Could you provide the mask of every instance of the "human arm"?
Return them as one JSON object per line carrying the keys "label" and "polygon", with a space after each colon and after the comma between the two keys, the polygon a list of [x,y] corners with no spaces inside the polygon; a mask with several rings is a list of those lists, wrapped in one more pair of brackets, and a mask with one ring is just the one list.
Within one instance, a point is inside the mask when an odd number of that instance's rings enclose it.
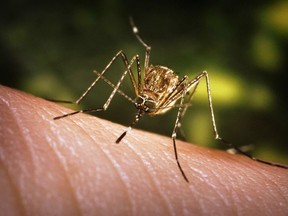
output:
{"label": "human arm", "polygon": [[0,155],[0,208],[2,213],[14,215],[115,215],[193,215],[210,214],[233,215],[237,214],[262,215],[288,215],[288,174],[287,170],[262,164],[240,155],[232,155],[222,151],[213,150],[189,144],[181,141],[176,141],[181,164],[190,182],[186,182],[179,171],[175,161],[171,138],[134,129],[118,144],[114,144],[116,140],[126,127],[86,114],[80,114],[53,121],[53,117],[69,112],[69,109],[59,105],[0,85],[1,134]]}

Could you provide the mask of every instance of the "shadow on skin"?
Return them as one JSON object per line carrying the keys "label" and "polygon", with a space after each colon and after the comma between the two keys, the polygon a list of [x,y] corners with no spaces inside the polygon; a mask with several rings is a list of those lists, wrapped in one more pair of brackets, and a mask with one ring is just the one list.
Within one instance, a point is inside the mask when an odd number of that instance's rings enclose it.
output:
{"label": "shadow on skin", "polygon": [[178,152],[181,164],[190,182],[185,181],[176,165],[171,138],[134,129],[118,144],[114,144],[116,140],[126,127],[86,114],[81,114],[54,121],[53,117],[72,111],[59,105],[0,85],[0,121],[1,125],[0,150],[0,209],[2,215],[96,215],[204,215],[220,214],[225,215],[288,215],[288,174],[287,170],[262,164],[240,155],[232,155],[222,151],[208,149],[183,142],[177,141]]}

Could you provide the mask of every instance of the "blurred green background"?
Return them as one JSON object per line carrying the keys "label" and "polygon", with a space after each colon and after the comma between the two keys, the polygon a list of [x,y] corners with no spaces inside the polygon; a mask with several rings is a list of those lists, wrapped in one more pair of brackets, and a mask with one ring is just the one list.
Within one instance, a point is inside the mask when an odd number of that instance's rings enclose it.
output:
{"label": "blurred green background", "polygon": [[[268,160],[288,163],[288,149],[287,145],[288,131],[287,123],[288,117],[287,89],[288,55],[288,1],[273,1],[253,0],[248,2],[222,0],[213,2],[205,1],[181,3],[180,1],[112,1],[42,1],[17,0],[1,2],[0,23],[1,27],[0,42],[1,84],[16,88],[40,97],[75,101],[86,89],[95,78],[94,70],[101,71],[119,50],[124,50],[129,59],[138,53],[144,61],[144,49],[134,37],[128,19],[129,15],[133,17],[145,42],[152,46],[151,63],[167,66],[175,71],[179,76],[188,75],[191,79],[205,69],[209,72],[216,119],[219,133],[224,138],[237,145],[253,145],[253,156]],[[223,148],[223,144],[214,141],[204,81],[196,92],[192,106],[183,121],[183,129],[189,142],[216,148]],[[96,115],[128,126],[134,118],[136,110],[130,102],[118,95],[113,100],[107,112]],[[176,109],[161,116],[143,118],[136,127],[170,136],[176,117]],[[101,107],[112,90],[107,84],[103,83],[98,85],[79,108]],[[120,77],[125,68],[119,59],[111,68],[106,76],[115,83]],[[134,97],[128,78],[121,88],[130,96]]]}

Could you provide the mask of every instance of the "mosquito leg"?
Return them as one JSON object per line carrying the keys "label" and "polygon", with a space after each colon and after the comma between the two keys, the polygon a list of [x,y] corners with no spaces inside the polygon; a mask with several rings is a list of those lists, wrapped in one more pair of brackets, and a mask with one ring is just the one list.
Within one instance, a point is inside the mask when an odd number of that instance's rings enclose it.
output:
{"label": "mosquito leg", "polygon": [[173,145],[175,157],[178,167],[182,175],[187,182],[189,182],[189,181],[184,172],[181,166],[179,161],[178,156],[176,145],[176,141],[177,131],[180,126],[181,126],[180,123],[181,117],[183,117],[182,113],[183,111],[183,107],[181,105],[183,104],[184,100],[184,99],[186,92],[184,91],[180,101],[180,105],[178,111],[177,116],[174,127],[172,134]]}
{"label": "mosquito leg", "polygon": [[103,108],[94,108],[90,109],[86,109],[80,110],[73,112],[69,113],[59,116],[52,118],[55,120],[56,120],[67,117],[68,116],[74,115],[80,113],[95,112],[103,111]]}
{"label": "mosquito leg", "polygon": [[198,83],[202,78],[204,75],[206,79],[206,88],[208,97],[208,101],[210,110],[212,123],[215,139],[218,140],[222,141],[223,143],[229,147],[233,148],[240,153],[247,156],[248,157],[254,160],[256,159],[254,158],[245,152],[243,151],[235,145],[224,140],[219,136],[217,129],[214,113],[212,101],[210,85],[208,73],[205,71],[203,71],[200,75],[195,78],[197,79],[198,77]]}
{"label": "mosquito leg", "polygon": [[212,100],[211,94],[210,85],[208,74],[206,71],[203,71],[200,75],[195,78],[196,80],[198,77],[198,83],[202,77],[205,76],[206,80],[206,85],[208,97],[208,101],[211,115],[212,124],[214,132],[215,138],[217,140],[219,140],[226,145],[231,148],[233,148],[239,153],[243,155],[248,157],[253,160],[266,164],[283,168],[288,169],[288,166],[283,165],[275,163],[270,162],[253,157],[235,145],[231,143],[226,141],[220,137],[217,130],[215,118],[213,109]]}
{"label": "mosquito leg", "polygon": [[[80,110],[55,117],[54,120],[55,120],[67,117],[68,116],[74,115],[80,113],[87,112],[91,112],[91,111],[95,112],[100,111],[105,111],[108,107],[115,94],[118,90],[124,78],[127,74],[128,70],[126,70],[122,75],[120,79],[116,85],[112,92],[105,103],[102,108],[100,108]],[[96,80],[99,80],[101,78],[102,74],[98,74],[98,76]],[[131,64],[129,64],[129,69],[132,63],[133,64],[134,60],[133,62],[134,57],[131,62]],[[91,85],[88,89],[90,88],[90,89],[92,88]],[[97,73],[96,70],[95,73]],[[89,90],[85,91],[87,92]],[[102,78],[105,79],[107,78]],[[77,105],[77,102],[76,103]]]}
{"label": "mosquito leg", "polygon": [[[103,107],[104,110],[106,110],[110,104],[111,101],[118,90],[120,86],[124,79],[124,78],[127,74],[127,71],[128,73],[130,69],[131,71],[131,67],[135,61],[136,60],[138,66],[139,60],[139,56],[137,55],[135,55],[130,62],[127,67],[127,70],[124,72],[116,85],[111,94],[105,103]],[[101,74],[98,76],[102,76],[102,74]],[[136,90],[136,86],[134,86],[135,88]],[[137,95],[137,90],[136,93]]]}
{"label": "mosquito leg", "polygon": [[239,153],[245,156],[246,156],[251,159],[261,163],[267,164],[273,166],[279,167],[281,168],[288,169],[288,166],[286,165],[284,165],[280,164],[267,161],[256,158],[247,153],[240,148],[233,144],[229,142],[228,142],[220,137],[218,139],[223,143],[229,147],[234,149]]}
{"label": "mosquito leg", "polygon": [[[130,75],[131,73],[130,77],[132,84],[136,90],[137,90],[134,77],[133,76],[131,68],[136,59],[137,63],[137,67],[141,67],[138,65],[140,65],[139,56],[135,55],[130,62],[129,64],[125,55],[122,51],[119,51],[116,56],[113,57],[113,58],[103,71],[100,74],[96,71],[94,71],[98,76],[85,92],[85,93],[74,103],[79,104],[83,98],[87,95],[100,78],[106,80],[106,78],[102,78],[102,77],[107,70],[116,59],[119,55],[121,55],[124,63],[125,63],[127,69],[122,75],[109,97],[105,103],[102,108],[98,108],[85,110],[81,110],[70,113],[65,114],[54,118],[55,119],[59,119],[79,113],[84,112],[89,112],[104,111],[109,107],[110,103],[117,91],[119,92],[119,87],[123,81],[128,72]],[[109,85],[113,85],[109,80],[108,82]]]}
{"label": "mosquito leg", "polygon": [[[105,82],[109,85],[114,89],[116,88],[116,85],[115,85],[105,77],[102,75],[101,77],[100,74],[100,73],[96,71],[92,71],[95,73]],[[134,103],[134,100],[126,94],[121,90],[118,88],[117,91],[118,93],[131,102]]]}
{"label": "mosquito leg", "polygon": [[195,93],[198,86],[199,82],[196,82],[195,86],[194,87],[192,92],[188,94],[190,95],[189,96],[187,100],[186,104],[182,104],[184,105],[179,118],[179,131],[181,135],[184,139],[185,141],[186,139],[186,137],[182,127],[182,124],[181,123],[183,118],[186,113],[186,112],[190,105],[191,107],[191,103],[194,93]]}
{"label": "mosquito leg", "polygon": [[[73,112],[62,115],[54,118],[54,120],[55,120],[67,117],[68,116],[74,115],[80,113],[87,112],[91,112],[91,111],[95,112],[100,111],[105,111],[108,107],[115,94],[118,90],[120,85],[122,82],[124,78],[127,74],[128,70],[126,70],[122,75],[120,79],[116,85],[112,92],[105,103],[102,108],[89,109],[85,110],[80,110]],[[98,76],[96,80],[99,80],[101,78],[102,74],[98,74]],[[134,58],[133,58],[130,65],[129,64],[129,68],[132,63]],[[95,71],[93,72],[97,73],[99,72]],[[92,88],[91,86],[87,89],[91,88],[90,89]],[[107,78],[102,78],[105,79]],[[76,103],[77,105],[77,102]]]}
{"label": "mosquito leg", "polygon": [[[136,82],[133,74],[131,68],[131,64],[129,64],[126,56],[124,52],[122,50],[118,52],[112,59],[101,73],[101,76],[105,74],[105,73],[115,61],[119,56],[121,56],[124,63],[128,72],[133,86],[135,90],[136,93],[137,91]],[[98,76],[88,88],[81,96],[76,102],[76,104],[79,104],[91,90],[99,80],[100,78],[100,76]],[[139,58],[138,56],[134,58]]]}
{"label": "mosquito leg", "polygon": [[173,141],[173,145],[175,156],[176,161],[179,169],[182,175],[186,182],[190,182],[189,181],[184,172],[180,164],[178,157],[176,145],[176,137],[172,137]]}
{"label": "mosquito leg", "polygon": [[142,94],[143,92],[143,87],[142,83],[141,70],[140,60],[138,55],[134,56],[136,57],[137,73],[138,79],[137,78],[138,84],[138,92],[136,92],[136,95]]}
{"label": "mosquito leg", "polygon": [[61,100],[53,99],[45,98],[45,100],[52,102],[63,103],[72,104],[76,104],[72,101]]}

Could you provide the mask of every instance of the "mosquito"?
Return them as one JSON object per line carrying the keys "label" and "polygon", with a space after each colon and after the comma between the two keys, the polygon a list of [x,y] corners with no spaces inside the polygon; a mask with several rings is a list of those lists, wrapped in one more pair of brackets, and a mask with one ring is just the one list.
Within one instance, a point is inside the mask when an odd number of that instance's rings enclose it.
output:
{"label": "mosquito", "polygon": [[[164,66],[149,64],[151,47],[144,42],[140,36],[138,29],[131,17],[130,22],[134,34],[140,43],[145,49],[145,56],[143,73],[141,70],[139,54],[136,54],[129,62],[125,53],[121,50],[113,57],[101,73],[97,71],[92,71],[98,76],[76,102],[64,101],[56,101],[59,102],[80,104],[81,102],[96,84],[100,79],[104,81],[114,89],[103,106],[99,108],[85,109],[80,110],[65,114],[60,116],[54,117],[54,120],[60,119],[80,113],[105,111],[109,106],[116,93],[118,93],[132,103],[133,103],[137,110],[133,121],[120,136],[116,139],[115,143],[119,143],[144,115],[146,114],[152,117],[158,115],[163,114],[173,108],[178,108],[175,124],[171,135],[176,163],[185,181],[189,182],[189,181],[179,161],[179,159],[176,144],[177,133],[181,126],[181,121],[191,103],[192,98],[200,81],[205,77],[206,85],[206,89],[207,93],[212,125],[215,139],[221,141],[229,147],[234,149],[239,153],[244,155],[256,161],[278,167],[287,168],[286,166],[258,159],[251,156],[236,146],[222,139],[218,133],[213,109],[210,85],[209,79],[207,71],[204,71],[191,80],[189,80],[187,75],[180,79],[174,72],[174,71]],[[104,75],[117,58],[121,58],[124,64],[126,69],[117,83],[115,84],[108,80]],[[124,79],[128,75],[132,84],[136,98],[134,100],[126,94],[119,88]],[[137,78],[135,78],[131,68],[136,63],[137,73]]]}

